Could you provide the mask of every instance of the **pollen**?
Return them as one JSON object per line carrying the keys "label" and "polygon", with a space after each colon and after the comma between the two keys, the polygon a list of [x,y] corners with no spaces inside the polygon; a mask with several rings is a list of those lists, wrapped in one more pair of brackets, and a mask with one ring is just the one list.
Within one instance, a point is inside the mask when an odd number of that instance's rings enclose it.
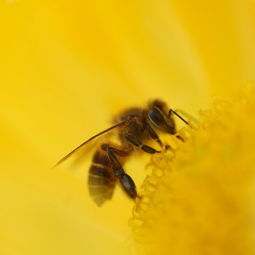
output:
{"label": "pollen", "polygon": [[147,170],[148,174],[140,190],[140,196],[135,206],[130,224],[133,231],[134,241],[139,254],[173,254],[177,255],[200,254],[255,254],[255,224],[254,220],[255,210],[254,204],[255,186],[255,173],[254,169],[255,161],[254,145],[255,137],[255,89],[250,87],[228,100],[218,100],[213,103],[211,109],[200,111],[198,121],[189,127],[180,130],[179,135],[185,138],[183,142],[173,136],[169,142],[170,148],[159,154],[153,156]]}

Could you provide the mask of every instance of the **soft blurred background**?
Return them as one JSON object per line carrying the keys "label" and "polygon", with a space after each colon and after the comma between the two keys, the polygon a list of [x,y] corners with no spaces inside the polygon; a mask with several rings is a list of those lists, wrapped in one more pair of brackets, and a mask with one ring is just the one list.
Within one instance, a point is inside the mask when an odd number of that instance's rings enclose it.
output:
{"label": "soft blurred background", "polygon": [[[122,254],[129,253],[131,235],[127,222],[131,215],[133,204],[117,188],[114,198],[102,208],[98,209],[88,197],[86,186],[86,177],[89,160],[85,163],[83,176],[78,178],[66,169],[49,169],[55,162],[85,139],[108,126],[113,114],[130,105],[142,105],[149,99],[156,97],[164,99],[172,108],[180,108],[195,115],[198,110],[209,106],[212,98],[227,96],[246,84],[255,80],[255,0],[217,1],[187,1],[167,0],[95,1],[0,0],[0,124],[1,135],[0,190],[0,254]],[[129,166],[139,186],[145,173],[144,166],[146,162],[137,164],[131,162]]]}

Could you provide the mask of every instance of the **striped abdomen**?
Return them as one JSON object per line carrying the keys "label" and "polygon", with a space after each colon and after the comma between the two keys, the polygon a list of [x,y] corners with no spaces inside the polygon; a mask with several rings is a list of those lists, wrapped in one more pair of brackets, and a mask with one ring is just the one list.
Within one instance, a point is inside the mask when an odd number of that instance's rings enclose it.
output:
{"label": "striped abdomen", "polygon": [[111,164],[109,160],[108,156],[106,152],[102,150],[97,150],[94,155],[91,167],[90,167],[88,179],[88,186],[90,195],[96,203],[99,207],[100,206],[107,200],[111,199],[113,194],[114,189],[116,182],[116,178],[111,167]]}

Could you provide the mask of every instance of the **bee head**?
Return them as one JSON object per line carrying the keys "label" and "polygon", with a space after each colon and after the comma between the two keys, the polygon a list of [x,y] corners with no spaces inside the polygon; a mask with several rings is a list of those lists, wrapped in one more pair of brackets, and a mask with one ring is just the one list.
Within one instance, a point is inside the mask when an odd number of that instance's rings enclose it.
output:
{"label": "bee head", "polygon": [[154,127],[163,131],[164,132],[171,134],[175,134],[176,132],[176,126],[173,118],[171,114],[169,114],[169,109],[166,104],[162,101],[157,99],[149,103],[148,111],[147,116],[149,121]]}

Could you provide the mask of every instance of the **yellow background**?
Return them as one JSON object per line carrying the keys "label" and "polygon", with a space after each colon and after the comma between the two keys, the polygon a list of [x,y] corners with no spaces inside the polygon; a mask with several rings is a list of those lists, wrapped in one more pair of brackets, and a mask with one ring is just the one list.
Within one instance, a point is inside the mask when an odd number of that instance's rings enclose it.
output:
{"label": "yellow background", "polygon": [[[86,173],[89,162],[84,165],[84,172],[81,179],[67,171],[49,169],[58,159],[88,137],[107,127],[113,114],[130,105],[143,105],[148,99],[159,97],[168,102],[170,107],[183,109],[194,114],[200,109],[208,106],[213,96],[225,96],[238,88],[255,79],[255,30],[255,1],[168,1],[164,0],[96,1],[52,1],[0,0],[0,132],[1,136],[0,189],[0,254],[122,254],[133,245],[129,243],[130,235],[127,223],[130,216],[133,204],[117,189],[113,200],[100,209],[96,208],[88,196],[86,188]],[[139,169],[130,168],[139,185],[145,172],[143,163]]]}

